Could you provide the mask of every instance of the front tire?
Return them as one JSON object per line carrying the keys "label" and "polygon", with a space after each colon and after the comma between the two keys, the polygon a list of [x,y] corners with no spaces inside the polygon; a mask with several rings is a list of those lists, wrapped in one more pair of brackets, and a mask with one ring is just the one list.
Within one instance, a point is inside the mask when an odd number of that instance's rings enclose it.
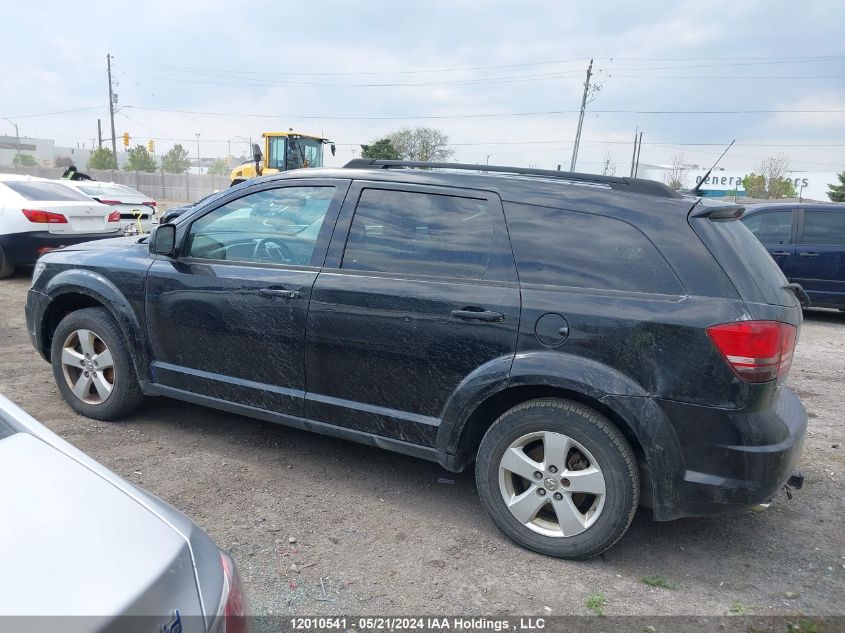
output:
{"label": "front tire", "polygon": [[87,308],[70,313],[60,322],[53,335],[51,350],[51,362],[55,379],[63,398],[74,410],[90,418],[107,421],[119,419],[137,409],[143,401],[143,397],[124,335],[109,312],[103,308]]}
{"label": "front tire", "polygon": [[573,401],[551,398],[526,401],[512,408],[495,421],[482,439],[476,461],[476,483],[483,506],[493,521],[506,536],[525,548],[552,556],[571,559],[586,559],[597,555],[611,547],[625,532],[631,523],[639,501],[639,473],[633,452],[627,440],[609,420],[594,410]]}

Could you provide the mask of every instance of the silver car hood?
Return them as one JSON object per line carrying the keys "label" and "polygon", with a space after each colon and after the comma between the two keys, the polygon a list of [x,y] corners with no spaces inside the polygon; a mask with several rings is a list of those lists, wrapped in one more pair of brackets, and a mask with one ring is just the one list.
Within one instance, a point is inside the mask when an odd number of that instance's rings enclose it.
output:
{"label": "silver car hood", "polygon": [[[62,620],[61,630],[110,630],[114,624],[120,631],[156,630],[171,623],[178,609],[184,632],[206,630],[206,615],[216,613],[223,585],[219,551],[209,538],[185,516],[153,496],[133,486],[70,445],[0,396],[0,415],[18,431],[0,442],[0,616],[23,615],[90,616]],[[145,616],[113,621],[119,615]]]}

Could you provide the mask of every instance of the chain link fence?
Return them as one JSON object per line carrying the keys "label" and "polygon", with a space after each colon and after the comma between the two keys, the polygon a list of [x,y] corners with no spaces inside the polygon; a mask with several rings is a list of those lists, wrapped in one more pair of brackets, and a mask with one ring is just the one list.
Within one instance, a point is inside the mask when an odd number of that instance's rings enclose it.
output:
{"label": "chain link fence", "polygon": [[[87,174],[95,180],[127,185],[158,201],[172,204],[196,201],[212,193],[229,187],[229,180],[227,176],[185,173],[181,174],[173,174],[162,172],[146,172],[115,170],[100,170],[82,169],[83,173]],[[64,168],[24,167],[1,167],[3,173],[14,173],[52,179],[60,179]]]}

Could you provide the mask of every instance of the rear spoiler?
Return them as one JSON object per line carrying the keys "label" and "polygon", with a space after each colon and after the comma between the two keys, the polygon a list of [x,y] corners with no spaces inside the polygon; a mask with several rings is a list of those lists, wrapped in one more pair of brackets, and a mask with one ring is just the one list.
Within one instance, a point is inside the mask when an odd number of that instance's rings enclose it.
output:
{"label": "rear spoiler", "polygon": [[711,202],[705,203],[700,199],[691,209],[689,216],[695,218],[707,218],[713,220],[739,219],[743,215],[745,208],[741,205],[725,203],[715,203]]}

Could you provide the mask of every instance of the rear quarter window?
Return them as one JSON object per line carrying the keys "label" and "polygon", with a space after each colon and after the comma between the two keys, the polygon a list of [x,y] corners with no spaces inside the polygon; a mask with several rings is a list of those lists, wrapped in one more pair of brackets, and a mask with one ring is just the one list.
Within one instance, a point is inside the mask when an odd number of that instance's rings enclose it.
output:
{"label": "rear quarter window", "polygon": [[82,193],[71,188],[58,183],[34,181],[5,181],[1,183],[11,189],[27,200],[34,201],[86,201],[90,203],[91,199]]}
{"label": "rear quarter window", "polygon": [[520,281],[528,283],[662,294],[683,294],[683,288],[672,270],[653,244],[635,227],[621,220],[582,212],[519,204],[505,203],[505,212],[518,270]]}

